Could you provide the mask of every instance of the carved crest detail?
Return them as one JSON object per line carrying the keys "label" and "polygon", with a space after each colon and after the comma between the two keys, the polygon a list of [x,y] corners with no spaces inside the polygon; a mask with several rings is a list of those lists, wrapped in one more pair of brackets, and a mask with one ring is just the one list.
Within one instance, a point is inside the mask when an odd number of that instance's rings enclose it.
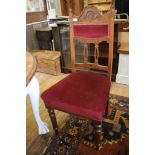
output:
{"label": "carved crest detail", "polygon": [[86,21],[89,22],[96,20],[94,21],[101,21],[99,20],[103,19],[103,17],[101,13],[99,11],[95,6],[88,6],[86,7],[85,7],[81,15],[78,20],[80,22],[81,22],[85,21],[86,23]]}

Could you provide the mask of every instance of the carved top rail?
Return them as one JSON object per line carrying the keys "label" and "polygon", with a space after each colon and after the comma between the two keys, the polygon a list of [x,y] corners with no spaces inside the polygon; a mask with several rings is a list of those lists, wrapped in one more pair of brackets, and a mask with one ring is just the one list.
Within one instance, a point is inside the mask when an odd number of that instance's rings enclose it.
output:
{"label": "carved top rail", "polygon": [[103,24],[103,22],[109,22],[109,16],[111,15],[110,12],[109,12],[105,14],[103,14],[100,12],[99,11],[95,6],[87,6],[87,8],[86,6],[81,14],[81,16],[79,16],[78,21],[79,22],[83,22],[87,23],[85,22],[91,23],[91,24],[95,22],[95,23],[99,23]]}

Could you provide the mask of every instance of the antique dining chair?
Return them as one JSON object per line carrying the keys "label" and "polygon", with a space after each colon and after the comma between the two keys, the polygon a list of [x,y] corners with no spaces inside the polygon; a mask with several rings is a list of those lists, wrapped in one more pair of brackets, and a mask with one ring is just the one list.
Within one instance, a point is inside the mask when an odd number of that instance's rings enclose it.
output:
{"label": "antique dining chair", "polygon": [[[71,63],[72,69],[72,73],[68,76],[53,86],[52,86],[44,92],[43,92],[41,96],[44,102],[49,114],[54,129],[56,134],[58,135],[58,128],[55,115],[54,110],[55,109],[76,115],[93,121],[95,134],[95,141],[97,148],[99,148],[103,137],[102,134],[102,124],[103,116],[108,110],[108,101],[110,89],[111,81],[112,68],[113,52],[113,42],[114,20],[114,11],[112,10],[102,15],[95,6],[88,6],[84,8],[82,13],[77,20],[73,19],[72,11],[73,10],[69,9],[70,37]],[[98,61],[99,57],[99,44],[103,41],[107,41],[109,46],[108,51],[108,65],[106,66],[99,65]],[[76,40],[80,41],[84,46],[83,51],[84,59],[83,63],[77,63],[75,54],[76,50],[75,42]],[[94,53],[95,62],[90,64],[88,57],[89,53],[88,48],[89,44],[95,44]],[[106,74],[99,74],[95,72],[92,72],[91,68],[98,69],[101,71],[106,72]],[[90,70],[80,72],[80,71],[75,72],[77,68],[87,68]]]}

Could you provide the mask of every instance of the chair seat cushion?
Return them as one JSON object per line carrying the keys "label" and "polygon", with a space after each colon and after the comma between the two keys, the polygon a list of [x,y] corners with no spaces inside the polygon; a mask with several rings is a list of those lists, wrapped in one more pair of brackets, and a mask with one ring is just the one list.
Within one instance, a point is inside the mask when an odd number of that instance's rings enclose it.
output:
{"label": "chair seat cushion", "polygon": [[102,122],[102,117],[106,107],[109,95],[110,87],[110,82],[104,75],[96,74],[98,73],[86,72],[75,72],[77,73],[72,73],[64,79],[59,82],[45,91],[46,92],[43,92],[41,96],[47,108],[52,108],[84,117],[88,118],[89,119],[98,121]]}

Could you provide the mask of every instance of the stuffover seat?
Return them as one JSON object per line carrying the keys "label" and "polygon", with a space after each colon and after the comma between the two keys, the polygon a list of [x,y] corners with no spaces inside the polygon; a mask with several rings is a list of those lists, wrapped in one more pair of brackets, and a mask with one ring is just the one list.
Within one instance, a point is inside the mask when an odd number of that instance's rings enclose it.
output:
{"label": "stuffover seat", "polygon": [[103,112],[106,108],[107,102],[109,96],[110,82],[105,76],[96,73],[84,72],[75,72],[77,73],[73,73],[58,83],[47,90],[42,94],[42,97],[44,101],[47,108],[53,108],[61,110],[77,115],[85,117],[89,119],[95,120],[101,122],[103,118]]}
{"label": "stuffover seat", "polygon": [[[102,124],[103,114],[108,111],[108,101],[110,88],[112,67],[113,53],[113,40],[114,16],[114,12],[115,11],[111,10],[103,15],[102,16],[95,6],[86,6],[84,10],[81,15],[75,23],[73,20],[72,9],[69,9],[70,29],[71,58],[72,72],[69,76],[64,79],[48,89],[41,95],[42,98],[48,111],[56,134],[58,134],[58,128],[54,111],[56,109],[89,119],[95,121],[95,131],[97,148],[100,148],[100,143],[102,139]],[[107,41],[109,44],[109,51],[108,66],[103,66],[98,64],[99,54],[99,44],[103,41]],[[84,49],[83,47],[84,63],[76,63],[76,48],[74,41],[77,40],[84,44]],[[76,68],[87,68],[91,69],[92,68],[107,72],[107,75],[90,72],[75,72]],[[89,44],[94,44],[94,63],[89,63]]]}

